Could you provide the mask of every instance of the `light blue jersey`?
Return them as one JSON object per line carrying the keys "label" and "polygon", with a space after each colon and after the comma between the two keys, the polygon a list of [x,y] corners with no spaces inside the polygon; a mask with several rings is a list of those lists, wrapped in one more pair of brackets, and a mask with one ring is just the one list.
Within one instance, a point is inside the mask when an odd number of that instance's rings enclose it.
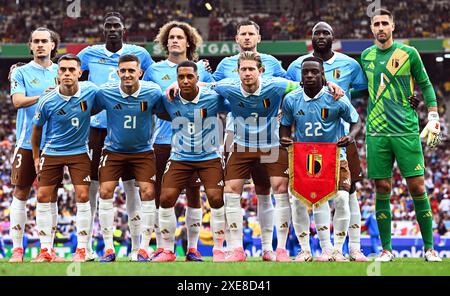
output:
{"label": "light blue jersey", "polygon": [[[26,97],[39,96],[49,87],[53,87],[57,85],[57,75],[58,65],[52,63],[50,67],[45,68],[33,61],[32,61],[25,65],[14,69],[11,75],[11,96],[18,93],[24,94]],[[35,112],[37,104],[26,107],[17,109],[16,128],[16,147],[31,150],[32,148],[31,144],[32,122]]]}
{"label": "light blue jersey", "polygon": [[[352,58],[344,54],[335,51],[333,57],[323,63],[325,75],[327,81],[336,83],[338,85],[343,89],[347,96],[347,97],[351,99],[350,92],[351,89],[358,90],[366,90],[368,87],[367,79],[359,63]],[[301,81],[301,64],[305,58],[313,56],[312,53],[300,57],[292,62],[288,69],[287,74],[288,79],[295,81]],[[348,135],[349,129],[349,125],[343,121],[343,132]]]}
{"label": "light blue jersey", "polygon": [[[168,60],[164,60],[154,64],[146,71],[144,75],[143,80],[150,81],[154,82],[160,86],[163,92],[173,83],[177,81],[177,64],[173,63]],[[155,118],[155,127],[153,139],[153,144],[171,144],[172,132],[171,123],[167,121],[163,120],[159,118]],[[198,69],[199,81],[206,82],[212,82],[212,75],[206,70],[202,61],[196,62]]]}
{"label": "light blue jersey", "polygon": [[214,84],[214,90],[229,101],[231,108],[234,125],[234,142],[242,146],[256,148],[270,148],[279,146],[279,123],[277,118],[281,102],[285,94],[298,87],[298,84],[283,78],[273,77],[260,77],[260,87],[253,93],[248,93],[242,88],[240,80],[230,79],[223,80]]}
{"label": "light blue jersey", "polygon": [[[358,113],[351,104],[348,98],[344,96],[337,101],[334,100],[332,95],[328,92],[327,87],[323,87],[321,91],[313,98],[308,97],[302,89],[297,89],[286,96],[283,105],[283,116],[281,122],[282,126],[295,126],[295,142],[320,142],[335,143],[343,136],[341,126],[341,119],[349,123],[357,123],[358,119]],[[340,149],[340,160],[346,160],[345,148]]]}
{"label": "light blue jersey", "polygon": [[[233,56],[224,58],[218,65],[216,70],[213,75],[213,80],[218,81],[228,78],[239,79],[238,64],[239,54]],[[265,70],[262,75],[264,77],[286,77],[286,71],[281,67],[281,62],[271,55],[265,54],[260,53],[261,59],[263,65]]]}
{"label": "light blue jersey", "polygon": [[152,150],[151,140],[152,136],[152,112],[154,108],[157,113],[165,111],[162,105],[162,93],[160,87],[156,84],[152,82],[140,81],[140,87],[133,95],[128,95],[121,90],[120,85],[120,81],[102,85],[96,96],[96,102],[99,108],[106,110],[108,125],[104,148],[109,151],[121,153],[138,153]]}
{"label": "light blue jersey", "polygon": [[[137,45],[127,44],[123,44],[122,48],[115,53],[113,53],[106,49],[106,45],[95,45],[85,48],[77,54],[81,61],[81,69],[90,71],[88,80],[99,86],[105,83],[119,81],[119,78],[117,74],[118,62],[121,55],[130,54],[136,55],[139,59],[141,63],[141,68],[145,71],[154,62],[146,49]],[[99,113],[91,118],[91,126],[97,128],[107,128],[106,113],[104,112]]]}
{"label": "light blue jersey", "polygon": [[174,98],[173,102],[169,102],[167,99],[163,99],[164,106],[172,119],[172,130],[173,134],[172,143],[172,147],[170,159],[177,161],[204,161],[221,157],[219,150],[220,140],[222,135],[222,131],[219,127],[220,122],[217,117],[218,112],[229,112],[229,104],[210,87],[200,87],[198,96],[191,102],[184,99],[180,95]]}
{"label": "light blue jersey", "polygon": [[57,155],[61,156],[68,155],[75,155],[89,152],[87,145],[89,130],[90,115],[95,102],[95,97],[98,90],[98,86],[88,81],[83,82],[79,82],[79,90],[74,96],[70,97],[64,96],[59,93],[59,87],[41,97],[38,102],[35,115],[33,119],[33,124],[40,126],[47,124],[44,147],[42,153],[48,155]]}

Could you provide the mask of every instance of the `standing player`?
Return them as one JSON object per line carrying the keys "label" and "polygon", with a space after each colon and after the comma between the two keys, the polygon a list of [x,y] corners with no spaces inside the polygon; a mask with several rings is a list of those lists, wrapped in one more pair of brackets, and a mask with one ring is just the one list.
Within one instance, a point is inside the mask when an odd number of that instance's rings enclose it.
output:
{"label": "standing player", "polygon": [[[78,245],[72,261],[77,262],[86,262],[86,250],[88,239],[88,233],[92,218],[88,194],[90,179],[90,160],[87,149],[90,115],[94,104],[97,87],[91,82],[77,82],[82,73],[79,57],[68,53],[58,60],[58,78],[60,82],[59,87],[40,98],[33,121],[33,128],[31,141],[35,168],[38,175],[38,187],[36,214],[36,219],[41,246],[40,252],[34,262],[53,262],[53,257],[49,251],[53,248],[52,237],[52,219],[50,202],[52,195],[62,176],[64,166],[68,167],[74,188],[77,207],[76,221]],[[44,147],[41,155],[40,150],[44,124],[47,124]]]}
{"label": "standing player", "polygon": [[166,262],[175,261],[176,257],[173,249],[175,241],[176,219],[174,208],[175,204],[182,189],[186,187],[194,174],[198,174],[205,187],[206,192],[211,209],[211,228],[214,242],[213,257],[213,262],[225,261],[225,254],[222,250],[225,227],[225,212],[223,200],[223,174],[222,159],[219,149],[220,142],[218,112],[228,111],[222,98],[209,87],[198,88],[197,84],[199,79],[197,65],[191,61],[184,61],[177,66],[177,80],[181,90],[178,96],[171,102],[164,100],[165,107],[172,119],[173,138],[172,143],[172,151],[163,178],[159,215],[159,222],[163,240],[161,244],[165,250],[151,260],[157,262]]}
{"label": "standing player", "polygon": [[[358,114],[346,96],[336,102],[325,88],[326,83],[324,69],[322,60],[316,57],[306,57],[301,64],[301,83],[304,88],[295,91],[286,96],[283,106],[283,116],[281,121],[280,134],[281,143],[286,146],[293,144],[291,136],[292,125],[295,129],[295,142],[319,142],[336,143],[340,148],[340,161],[339,188],[335,198],[335,213],[333,222],[335,237],[335,249],[332,258],[337,261],[349,261],[342,255],[342,246],[344,242],[350,219],[349,199],[350,181],[350,173],[346,159],[345,148],[355,137],[361,129],[358,118]],[[350,133],[344,136],[341,127],[341,119],[351,124]],[[311,132],[311,126],[317,127]],[[325,224],[330,225],[329,219]]]}
{"label": "standing player", "polygon": [[[145,72],[143,80],[152,81],[159,85],[163,91],[176,80],[177,74],[177,65],[188,60],[197,60],[198,58],[196,51],[201,45],[202,39],[195,28],[186,23],[173,21],[166,24],[161,28],[155,40],[162,48],[167,55],[167,59],[154,64]],[[197,250],[197,245],[201,228],[203,215],[200,202],[199,189],[199,184],[193,187],[191,182],[186,189],[186,193],[188,204],[186,211],[186,221],[188,237],[188,252],[186,257],[188,261],[203,261],[200,254]],[[168,160],[171,153],[171,144],[172,134],[171,123],[159,118],[155,118],[155,129],[153,139],[153,147],[156,159],[156,207],[159,208],[159,201],[161,190],[162,177]],[[197,63],[199,79],[205,82],[212,81],[211,74],[207,72],[202,61]],[[158,220],[160,216],[157,214],[155,229],[156,234],[158,251],[153,255],[157,255],[163,249],[160,247],[161,237]]]}
{"label": "standing player", "polygon": [[[14,154],[11,180],[14,187],[13,197],[10,209],[10,233],[13,243],[12,255],[9,262],[23,262],[23,235],[27,218],[26,207],[26,202],[28,198],[31,186],[36,178],[36,174],[34,170],[31,142],[32,122],[39,96],[49,89],[57,86],[57,65],[50,60],[56,56],[59,41],[59,37],[55,32],[43,27],[35,29],[31,34],[29,44],[30,50],[33,55],[33,60],[27,64],[12,71],[11,76],[11,95],[14,106],[18,108],[16,124],[16,146]],[[57,195],[56,190],[52,195],[50,206],[52,219],[52,241],[56,232],[57,220]],[[60,260],[52,249],[53,262]]]}
{"label": "standing player", "polygon": [[[367,114],[366,136],[368,177],[375,180],[376,192],[376,215],[383,251],[376,260],[385,262],[393,260],[391,240],[391,213],[390,204],[392,169],[395,160],[408,185],[408,189],[413,199],[416,214],[424,244],[424,256],[426,261],[442,261],[433,247],[432,214],[428,197],[424,185],[424,161],[420,137],[425,137],[427,146],[434,149],[440,141],[440,126],[435,93],[419,54],[415,48],[393,41],[392,33],[395,28],[393,16],[388,10],[378,9],[371,19],[371,29],[375,39],[375,44],[362,52],[361,58],[364,70],[368,79],[369,99]],[[419,137],[418,115],[408,103],[408,97],[413,95],[414,79],[421,89],[428,109],[428,123]]]}
{"label": "standing player", "polygon": [[[334,39],[334,33],[332,27],[328,24],[324,22],[319,22],[313,27],[312,34],[312,45],[314,49],[313,53],[302,56],[295,60],[289,67],[287,73],[287,77],[294,81],[300,81],[302,73],[302,64],[305,59],[314,56],[323,60],[326,80],[331,81],[339,85],[345,92],[349,99],[351,88],[353,96],[357,93],[367,90],[367,81],[361,67],[356,60],[344,54],[332,51],[332,46]],[[351,174],[351,184],[349,201],[350,205],[350,226],[349,230],[350,258],[351,260],[363,262],[368,260],[360,250],[361,214],[356,194],[356,183],[362,180],[361,167],[356,145],[355,141],[345,148],[347,154],[346,157]],[[302,250],[298,255],[296,261],[312,261],[312,256],[310,251],[309,238],[309,229],[310,223],[308,211],[305,205],[296,198],[292,200],[293,212],[293,224]],[[330,209],[328,203],[324,203],[320,208],[314,208],[314,218],[322,250],[322,256],[318,257],[327,262],[331,258],[331,251],[332,247],[330,237],[330,230],[327,224],[330,220]],[[342,126],[345,134],[349,134],[349,125],[344,120]],[[343,247],[335,244],[335,249],[342,249]]]}
{"label": "standing player", "polygon": [[139,187],[142,204],[142,219],[143,223],[142,240],[138,255],[138,261],[142,258],[147,259],[148,245],[154,227],[156,210],[154,198],[155,193],[154,184],[156,179],[154,157],[151,146],[152,128],[152,113],[154,108],[163,109],[161,103],[162,92],[159,86],[154,83],[139,80],[143,73],[140,67],[140,62],[136,55],[126,55],[120,56],[118,74],[121,81],[102,85],[96,97],[96,101],[100,109],[105,109],[108,123],[106,137],[99,168],[100,186],[99,216],[101,229],[105,243],[105,253],[99,262],[110,262],[115,261],[115,254],[113,240],[114,211],[113,206],[115,188],[119,179],[127,168],[135,176]]}
{"label": "standing player", "polygon": [[[266,171],[259,167],[253,167],[251,174],[255,187],[255,191],[258,197],[257,209],[258,217],[261,229],[261,238],[263,254],[262,259],[265,261],[275,261],[275,256],[272,245],[273,231],[273,209],[272,199],[270,193],[270,181]],[[259,25],[252,21],[248,20],[237,24],[237,32],[235,38],[236,43],[238,44],[240,53],[246,51],[257,52],[257,45],[261,40],[260,30]],[[233,56],[224,58],[219,64],[213,75],[214,80],[217,81],[228,78],[239,79],[238,64],[239,54]],[[263,77],[285,77],[286,72],[282,67],[280,62],[274,57],[270,55],[259,53],[264,67]],[[227,137],[231,138],[234,126],[231,118],[231,114],[228,114],[227,121]],[[227,145],[225,151],[227,151]]]}
{"label": "standing player", "polygon": [[[103,28],[103,33],[105,40],[105,44],[90,46],[82,50],[78,55],[81,61],[81,66],[82,70],[89,73],[89,80],[99,86],[105,83],[119,80],[117,73],[118,64],[118,60],[121,55],[128,54],[133,54],[137,56],[141,62],[141,67],[144,71],[154,62],[146,49],[135,45],[124,43],[123,37],[125,30],[122,14],[115,12],[105,14]],[[104,111],[91,118],[91,127],[89,137],[89,148],[92,156],[91,169],[91,183],[89,193],[93,218],[94,223],[97,206],[97,196],[99,187],[98,176],[98,169],[101,152],[106,134],[106,130],[107,124],[105,111]],[[132,247],[132,251],[130,259],[136,261],[141,229],[141,218],[139,213],[141,207],[139,194],[135,186],[135,181],[133,176],[126,171],[122,177],[123,184],[126,197],[126,206],[130,231]],[[92,240],[93,224],[90,229],[88,248],[88,258],[92,261],[95,257],[92,248]]]}

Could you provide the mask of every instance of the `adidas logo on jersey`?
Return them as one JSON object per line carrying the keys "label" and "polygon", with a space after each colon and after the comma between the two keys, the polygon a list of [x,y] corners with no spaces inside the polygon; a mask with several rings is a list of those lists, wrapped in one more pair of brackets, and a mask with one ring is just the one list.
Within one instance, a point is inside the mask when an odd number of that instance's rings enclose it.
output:
{"label": "adidas logo on jersey", "polygon": [[90,176],[89,175],[87,176],[83,179],[83,181],[88,182],[92,181],[91,180]]}
{"label": "adidas logo on jersey", "polygon": [[170,76],[167,74],[160,79],[164,80],[171,80]]}
{"label": "adidas logo on jersey", "polygon": [[243,102],[241,102],[237,105],[240,106],[238,107],[245,108],[245,106]]}
{"label": "adidas logo on jersey", "polygon": [[300,116],[305,115],[304,111],[303,110],[299,110],[296,115]]}
{"label": "adidas logo on jersey", "polygon": [[421,164],[417,164],[417,165],[414,170],[417,171],[423,170],[422,169],[422,168]]}
{"label": "adidas logo on jersey", "polygon": [[121,104],[118,104],[114,106],[113,109],[116,110],[122,110],[122,108]]}
{"label": "adidas logo on jersey", "polygon": [[375,67],[373,62],[371,62],[368,67],[368,69],[369,69],[373,70]]}
{"label": "adidas logo on jersey", "polygon": [[60,115],[64,115],[67,113],[62,109],[61,109],[55,114]]}

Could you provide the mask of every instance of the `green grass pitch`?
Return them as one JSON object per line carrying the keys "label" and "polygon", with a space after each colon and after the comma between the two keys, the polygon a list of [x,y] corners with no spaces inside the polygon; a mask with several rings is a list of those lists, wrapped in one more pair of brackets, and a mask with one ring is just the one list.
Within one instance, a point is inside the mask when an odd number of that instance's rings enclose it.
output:
{"label": "green grass pitch", "polygon": [[128,262],[125,258],[113,263],[90,262],[81,264],[61,263],[35,263],[27,262],[16,264],[8,263],[6,259],[0,259],[0,276],[61,276],[70,275],[93,276],[117,276],[121,275],[154,276],[253,276],[299,276],[303,275],[312,276],[364,276],[369,275],[394,276],[398,275],[405,276],[415,275],[434,276],[450,275],[450,258],[444,258],[442,262],[435,263],[425,262],[420,258],[398,258],[394,262],[371,264],[375,262],[361,263],[350,262],[346,263],[329,262],[289,263],[262,262],[260,258],[249,258],[247,262],[235,263],[211,263],[211,257],[204,257],[207,262],[184,262],[184,257],[179,257],[176,262],[166,263],[149,263]]}

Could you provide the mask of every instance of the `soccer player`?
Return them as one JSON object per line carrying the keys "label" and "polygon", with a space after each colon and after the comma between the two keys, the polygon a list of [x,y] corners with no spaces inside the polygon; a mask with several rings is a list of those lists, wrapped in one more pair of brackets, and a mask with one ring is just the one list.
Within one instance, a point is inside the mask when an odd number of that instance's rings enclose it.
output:
{"label": "soccer player", "polygon": [[281,101],[285,94],[296,88],[296,84],[285,79],[276,77],[262,78],[263,67],[260,55],[254,52],[247,51],[240,54],[238,64],[240,80],[227,79],[217,83],[213,89],[230,102],[235,127],[234,144],[226,165],[225,176],[226,187],[224,196],[227,220],[230,231],[230,248],[231,254],[227,257],[227,261],[245,261],[245,255],[242,245],[242,212],[240,204],[240,198],[245,180],[249,178],[251,167],[256,166],[266,170],[270,178],[270,183],[276,200],[275,215],[275,224],[277,228],[278,246],[276,252],[276,261],[290,261],[285,247],[291,217],[289,200],[287,192],[288,176],[288,169],[287,150],[279,147],[278,134],[278,124],[277,117]]}
{"label": "soccer player", "polygon": [[[287,78],[296,81],[300,81],[302,73],[302,63],[306,58],[314,56],[322,59],[325,73],[326,80],[334,82],[344,90],[348,98],[360,95],[367,90],[367,81],[361,67],[356,60],[344,54],[332,50],[332,46],[334,39],[334,32],[331,26],[325,22],[319,22],[312,28],[312,44],[314,52],[300,57],[290,64],[287,73]],[[360,242],[361,214],[359,205],[356,194],[356,183],[362,180],[361,167],[356,145],[355,141],[345,148],[347,154],[346,157],[351,174],[351,184],[349,201],[350,203],[350,227],[348,232],[349,238],[350,259],[353,261],[364,262],[368,260],[361,251]],[[294,228],[302,250],[297,256],[296,260],[301,262],[312,260],[309,242],[309,229],[310,223],[308,211],[305,205],[299,200],[295,198],[292,201],[293,215],[292,217]],[[322,250],[322,255],[317,259],[327,261],[331,259],[332,247],[330,237],[330,229],[327,224],[330,220],[330,211],[328,203],[324,203],[319,209],[314,208],[314,218]],[[345,134],[349,134],[349,124],[343,121],[342,127]],[[341,249],[343,247],[335,244],[335,249]],[[352,90],[352,96],[349,95]]]}
{"label": "soccer player", "polygon": [[159,222],[163,240],[161,244],[165,250],[153,258],[153,262],[166,262],[175,261],[176,257],[174,253],[175,231],[177,226],[174,206],[182,189],[186,187],[194,174],[198,174],[205,187],[206,193],[211,209],[211,228],[214,242],[213,257],[214,262],[225,261],[225,254],[222,250],[225,228],[225,212],[223,198],[223,172],[222,159],[219,149],[221,135],[217,116],[218,112],[228,111],[224,99],[209,87],[197,87],[199,79],[197,64],[191,61],[184,61],[177,66],[177,80],[181,90],[171,103],[164,99],[165,107],[172,119],[172,126],[173,134],[171,155],[164,174],[163,179],[159,213]]}
{"label": "soccer player", "polygon": [[[57,85],[57,65],[50,60],[55,57],[59,42],[59,38],[58,34],[46,28],[40,27],[33,31],[30,36],[29,47],[34,59],[27,64],[15,69],[11,73],[11,95],[14,106],[18,108],[16,124],[16,145],[14,153],[11,181],[14,186],[13,198],[10,208],[10,233],[13,243],[12,255],[9,262],[23,262],[23,235],[27,218],[26,207],[26,202],[28,198],[31,186],[36,178],[32,153],[31,141],[32,121],[38,100],[41,94],[50,90]],[[57,202],[57,188],[52,195],[50,206],[52,221],[52,242],[56,231],[58,211]],[[51,250],[53,261],[61,261],[61,258],[56,256],[54,249]]]}
{"label": "soccer player", "polygon": [[[393,41],[392,33],[395,28],[394,19],[392,13],[385,9],[378,9],[371,18],[371,29],[375,39],[375,44],[362,52],[361,59],[363,68],[368,79],[369,99],[367,114],[366,137],[368,177],[375,180],[376,194],[376,215],[383,251],[376,260],[384,262],[393,260],[391,240],[391,213],[390,204],[392,169],[395,160],[408,185],[408,189],[413,199],[416,216],[424,243],[424,256],[426,261],[442,261],[433,247],[432,214],[428,197],[424,185],[424,161],[420,137],[425,137],[427,146],[433,150],[440,141],[440,126],[435,93],[419,54],[415,48]],[[421,88],[428,110],[428,122],[419,137],[418,116],[408,103],[408,97],[413,94],[414,80]]]}
{"label": "soccer player", "polygon": [[155,195],[154,184],[156,177],[154,157],[151,145],[152,129],[152,122],[151,118],[153,112],[164,112],[161,101],[162,93],[160,87],[154,83],[139,80],[143,73],[140,67],[140,62],[137,56],[126,54],[119,57],[119,64],[118,75],[121,81],[102,85],[96,97],[96,101],[100,109],[106,110],[107,122],[107,134],[100,162],[99,174],[100,180],[100,192],[99,211],[100,227],[105,243],[105,253],[99,262],[110,262],[115,261],[115,254],[113,240],[113,226],[114,222],[113,195],[119,179],[127,168],[135,176],[139,187],[142,204],[142,240],[138,254],[138,261],[148,261],[148,248],[155,221],[156,208],[154,199]]}
{"label": "soccer player", "polygon": [[[173,21],[168,23],[161,27],[157,36],[154,41],[159,44],[167,55],[167,59],[151,65],[144,75],[143,80],[153,81],[160,86],[163,91],[170,85],[177,80],[177,65],[187,60],[196,61],[198,58],[196,51],[201,45],[202,39],[196,29],[186,23]],[[187,261],[203,261],[200,254],[197,250],[197,246],[201,228],[203,215],[200,202],[199,188],[200,184],[195,182],[198,180],[197,176],[188,185],[186,189],[186,193],[188,205],[186,211],[186,220],[188,239],[188,246]],[[153,139],[153,146],[156,159],[156,207],[159,208],[159,203],[162,178],[166,165],[171,153],[171,146],[172,130],[170,122],[159,118],[155,118],[155,129]],[[206,69],[203,61],[197,62],[199,80],[206,82],[212,81],[211,75]],[[160,245],[161,241],[161,235],[158,222],[159,216],[157,212],[155,229],[157,241],[157,252],[152,256],[155,256],[163,250]]]}
{"label": "soccer player", "polygon": [[[97,88],[92,82],[77,82],[82,73],[80,61],[78,57],[69,53],[61,57],[58,61],[58,79],[60,84],[57,88],[43,96],[39,100],[33,120],[33,127],[31,140],[35,170],[38,174],[38,188],[36,214],[36,219],[41,247],[40,252],[33,262],[53,262],[53,257],[50,251],[53,247],[52,242],[52,218],[50,201],[55,188],[60,181],[64,166],[68,167],[74,188],[77,208],[76,222],[78,245],[72,261],[84,263],[88,239],[88,233],[92,218],[88,194],[90,179],[90,160],[86,145],[89,131],[89,122],[95,99]],[[41,155],[40,150],[41,145],[41,138],[44,133],[45,143]],[[43,134],[43,124],[47,124],[46,130]]]}
{"label": "soccer player", "polygon": [[[345,147],[354,140],[361,128],[356,111],[346,96],[336,101],[332,97],[325,87],[326,83],[324,68],[322,59],[315,57],[308,57],[303,60],[301,67],[301,83],[303,88],[292,92],[286,96],[283,105],[283,115],[280,130],[280,141],[283,145],[287,146],[293,143],[291,136],[291,129],[294,125],[296,142],[321,142],[336,143],[340,148],[340,163],[339,186],[335,199],[335,213],[333,222],[335,237],[335,248],[332,256],[333,260],[342,262],[349,261],[342,255],[342,246],[345,240],[350,218],[349,200],[350,180],[350,173],[345,152]],[[341,127],[341,119],[351,124],[350,131],[347,135],[343,134]],[[330,220],[324,222],[328,229]],[[316,210],[323,211],[323,205]],[[318,231],[324,225],[317,225]]]}
{"label": "soccer player", "polygon": [[[108,82],[112,82],[120,80],[117,74],[118,64],[118,60],[121,55],[128,54],[136,55],[139,59],[141,64],[141,68],[145,71],[153,62],[152,58],[145,48],[130,44],[124,43],[123,37],[126,30],[123,23],[123,18],[121,14],[116,12],[111,12],[104,15],[103,32],[106,44],[89,46],[81,51],[78,55],[81,61],[81,67],[84,72],[83,77],[88,73],[88,79],[98,86]],[[104,111],[91,118],[91,127],[89,135],[89,148],[92,156],[91,169],[91,184],[89,192],[90,199],[93,218],[94,223],[97,206],[97,196],[99,187],[98,176],[98,168],[107,128],[106,113]],[[128,222],[130,230],[132,249],[130,256],[130,260],[137,261],[137,252],[140,244],[141,222],[140,211],[141,207],[139,194],[135,186],[135,182],[134,177],[127,170],[122,177],[123,185],[126,196],[126,208],[128,216]],[[92,238],[93,226],[91,224],[88,247],[88,258],[94,261],[95,255],[92,249]]]}
{"label": "soccer player", "polygon": [[[257,209],[258,217],[261,229],[261,237],[263,253],[262,258],[265,261],[275,261],[275,256],[272,245],[274,219],[273,214],[274,210],[270,193],[270,182],[269,177],[266,171],[260,167],[254,167],[251,172],[251,176],[255,185],[255,191],[258,197]],[[245,51],[257,52],[257,44],[261,42],[260,28],[258,24],[252,21],[248,20],[237,23],[237,30],[235,40],[239,47],[240,54]],[[214,80],[217,81],[228,78],[239,79],[238,66],[239,53],[233,56],[224,58],[219,64],[213,75]],[[285,77],[286,72],[282,67],[280,62],[273,56],[267,54],[259,53],[264,67],[263,77]],[[230,112],[227,118],[227,136],[230,140],[233,136],[233,129],[234,125],[232,120]],[[229,148],[227,144],[225,151]]]}

